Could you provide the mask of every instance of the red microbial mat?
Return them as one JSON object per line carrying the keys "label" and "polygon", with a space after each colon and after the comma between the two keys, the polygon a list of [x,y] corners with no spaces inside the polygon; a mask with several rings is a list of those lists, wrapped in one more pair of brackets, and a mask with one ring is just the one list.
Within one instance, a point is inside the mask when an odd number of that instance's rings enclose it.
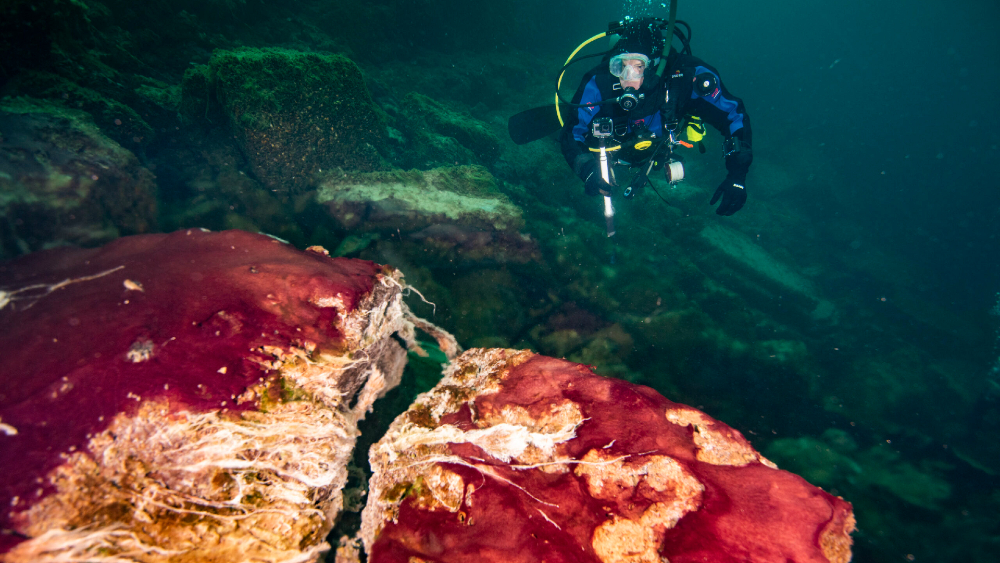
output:
{"label": "red microbial mat", "polygon": [[[134,414],[142,400],[165,399],[177,411],[236,411],[258,408],[255,400],[238,405],[235,399],[268,373],[258,362],[274,360],[261,347],[276,346],[286,350],[310,342],[320,349],[336,351],[343,341],[337,327],[338,315],[353,310],[358,300],[370,292],[381,266],[364,260],[332,259],[318,252],[303,252],[269,237],[240,231],[210,232],[190,230],[173,233],[125,237],[97,249],[58,249],[36,253],[0,265],[0,288],[13,298],[0,312],[0,421],[16,430],[15,435],[0,435],[0,527],[10,529],[13,511],[23,509],[50,492],[43,477],[62,462],[60,455],[85,448],[89,437],[104,430],[118,413]],[[311,302],[334,296],[343,306],[317,306]],[[148,360],[134,362],[127,355],[138,358],[151,346]],[[0,535],[0,540],[12,544],[11,536]]]}

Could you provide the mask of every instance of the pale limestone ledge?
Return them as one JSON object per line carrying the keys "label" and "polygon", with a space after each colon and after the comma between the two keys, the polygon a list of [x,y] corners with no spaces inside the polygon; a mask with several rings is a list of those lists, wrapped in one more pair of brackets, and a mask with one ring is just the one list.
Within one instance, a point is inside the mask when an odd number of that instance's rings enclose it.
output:
{"label": "pale limestone ledge", "polygon": [[[519,229],[523,224],[522,211],[497,189],[495,181],[486,169],[476,166],[461,166],[441,168],[425,171],[401,171],[354,174],[332,174],[323,181],[317,193],[317,203],[346,208],[335,213],[346,225],[362,219],[357,213],[399,216],[404,215],[419,222],[419,218],[444,217],[452,221],[477,226],[489,226],[498,230]],[[365,206],[365,211],[353,210],[355,206]]]}

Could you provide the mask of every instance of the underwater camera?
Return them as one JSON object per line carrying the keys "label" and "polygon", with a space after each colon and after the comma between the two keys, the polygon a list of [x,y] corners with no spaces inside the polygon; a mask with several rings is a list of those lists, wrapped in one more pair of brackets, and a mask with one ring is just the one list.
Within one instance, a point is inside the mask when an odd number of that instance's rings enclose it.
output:
{"label": "underwater camera", "polygon": [[592,126],[592,136],[599,139],[611,138],[613,134],[613,120],[610,118],[598,118],[593,121]]}

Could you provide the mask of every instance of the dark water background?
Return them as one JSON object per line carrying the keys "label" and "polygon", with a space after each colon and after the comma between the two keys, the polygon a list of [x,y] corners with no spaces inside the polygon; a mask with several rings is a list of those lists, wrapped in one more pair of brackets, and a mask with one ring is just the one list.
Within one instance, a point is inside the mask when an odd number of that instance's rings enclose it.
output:
{"label": "dark water background", "polygon": [[[674,400],[691,403],[747,434],[757,448],[785,467],[853,502],[859,519],[854,561],[995,561],[1000,550],[1000,400],[998,292],[1000,288],[1000,116],[996,110],[1000,76],[1000,6],[996,1],[681,1],[677,15],[693,27],[693,53],[719,69],[728,88],[743,99],[753,122],[755,163],[748,178],[748,207],[731,218],[717,218],[705,205],[722,167],[716,151],[691,160],[702,192],[668,209],[651,197],[642,207],[622,206],[618,261],[610,265],[594,202],[587,202],[549,139],[521,152],[508,145],[492,173],[507,182],[508,195],[526,211],[526,231],[542,243],[541,265],[421,265],[387,237],[343,254],[393,263],[405,270],[409,281],[440,301],[433,320],[458,334],[464,345],[530,346],[554,356],[561,349],[544,336],[570,327],[596,335],[614,323],[635,338],[595,337],[590,343],[632,342],[632,349],[605,356],[575,348],[569,358],[596,364],[600,371],[653,386]],[[206,63],[213,49],[244,45],[344,52],[398,98],[407,92],[398,67],[417,71],[412,88],[471,112],[502,135],[507,115],[549,101],[555,72],[573,47],[627,13],[666,16],[659,3],[555,0],[494,2],[383,0],[362,3],[262,0],[94,2],[87,22],[60,0],[37,4],[0,0],[0,96],[17,96],[16,78],[39,68],[83,81],[65,61],[88,65],[81,54],[56,55],[50,46],[78,33],[95,50],[116,30],[127,30],[138,64],[120,67],[176,86],[187,68]],[[756,239],[763,249],[812,283],[838,309],[837,321],[814,319],[789,291],[749,289],[750,275],[712,248],[695,246],[703,229],[717,225]],[[135,153],[157,176],[161,206],[160,228],[232,225],[221,222],[186,223],[181,212],[198,193],[170,145],[212,136],[185,130],[180,121],[161,124],[159,139]],[[409,381],[368,421],[371,441],[419,389],[433,385],[435,367],[414,362]],[[323,244],[330,249],[360,233],[320,230],[309,212],[282,215],[296,245]],[[503,88],[470,72],[463,78],[445,72],[452,64],[489,73],[515,67]],[[675,322],[659,305],[673,287],[682,313]],[[550,170],[518,168],[540,154],[557,162]],[[704,292],[690,279],[697,269],[720,291]],[[551,299],[559,313],[536,318],[531,311]],[[376,102],[393,96],[375,91]],[[94,40],[93,28],[109,35]]]}
{"label": "dark water background", "polygon": [[[803,210],[818,221],[839,212],[864,225],[867,236],[884,242],[912,260],[939,299],[975,309],[990,303],[1000,284],[998,240],[1000,233],[1000,186],[996,172],[1000,163],[1000,116],[992,110],[1000,83],[1000,35],[997,31],[1000,7],[996,2],[862,1],[837,2],[764,0],[760,1],[679,2],[679,17],[693,26],[695,54],[719,69],[729,89],[745,100],[753,122],[756,155],[796,147],[819,148],[838,167],[838,179],[817,177],[813,183],[796,187]],[[546,21],[566,21],[525,46],[557,54],[606,26],[611,2],[575,2],[541,9]],[[575,4],[579,17],[565,17]],[[644,10],[664,18],[666,10]],[[641,0],[631,4],[640,8],[649,5]]]}

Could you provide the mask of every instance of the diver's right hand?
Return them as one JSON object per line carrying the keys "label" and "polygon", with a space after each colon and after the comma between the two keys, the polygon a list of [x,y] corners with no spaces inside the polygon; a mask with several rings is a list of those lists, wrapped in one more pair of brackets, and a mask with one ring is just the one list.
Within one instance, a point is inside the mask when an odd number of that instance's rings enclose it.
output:
{"label": "diver's right hand", "polygon": [[585,189],[585,193],[592,196],[601,195],[611,195],[612,186],[603,179],[598,165],[596,161],[592,160],[581,168],[581,177],[584,181]]}

